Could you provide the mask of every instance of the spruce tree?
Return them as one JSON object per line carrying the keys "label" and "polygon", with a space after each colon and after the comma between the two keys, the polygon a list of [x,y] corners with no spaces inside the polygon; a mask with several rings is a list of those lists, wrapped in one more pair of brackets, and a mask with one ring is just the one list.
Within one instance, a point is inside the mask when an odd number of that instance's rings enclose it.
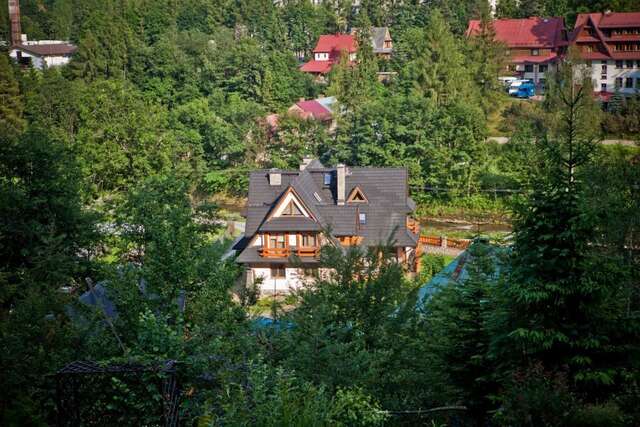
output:
{"label": "spruce tree", "polygon": [[22,97],[20,91],[18,83],[14,75],[12,64],[6,55],[0,55],[0,101],[0,133],[12,134],[19,133],[24,127],[24,121],[22,117],[23,109]]}
{"label": "spruce tree", "polygon": [[506,290],[506,304],[509,312],[507,326],[505,330],[510,354],[527,364],[538,360],[551,370],[566,370],[573,380],[585,384],[610,384],[615,381],[610,360],[618,350],[611,345],[610,328],[613,316],[604,314],[616,304],[610,298],[617,283],[616,272],[609,270],[607,262],[603,264],[593,244],[593,220],[583,206],[585,188],[583,171],[591,163],[598,139],[600,113],[593,99],[590,79],[579,72],[575,59],[571,53],[564,66],[550,82],[545,108],[544,122],[546,126],[538,137],[537,144],[544,173],[534,183],[534,190],[525,205],[516,210],[514,247],[512,271]]}

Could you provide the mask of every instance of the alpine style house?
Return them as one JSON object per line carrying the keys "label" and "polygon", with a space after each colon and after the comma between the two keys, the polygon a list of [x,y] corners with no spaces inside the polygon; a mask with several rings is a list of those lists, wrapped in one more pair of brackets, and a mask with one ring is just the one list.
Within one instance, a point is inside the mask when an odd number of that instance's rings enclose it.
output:
{"label": "alpine style house", "polygon": [[313,277],[322,277],[328,271],[318,267],[320,248],[328,242],[346,250],[350,245],[376,246],[390,242],[394,245],[396,259],[412,273],[418,269],[420,251],[418,223],[411,217],[416,205],[408,194],[408,174],[405,168],[376,168],[348,167],[341,164],[332,168],[326,167],[317,160],[305,159],[298,170],[261,170],[250,173],[246,228],[244,236],[233,249],[239,252],[237,261],[246,267],[246,284],[257,284],[262,294],[286,293],[301,286]]}

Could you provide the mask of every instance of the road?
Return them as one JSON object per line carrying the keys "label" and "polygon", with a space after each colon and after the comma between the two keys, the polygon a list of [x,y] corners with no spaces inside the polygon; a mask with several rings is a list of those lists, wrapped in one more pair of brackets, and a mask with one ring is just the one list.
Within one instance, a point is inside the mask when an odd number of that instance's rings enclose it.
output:
{"label": "road", "polygon": [[[608,139],[606,140],[602,140],[600,143],[604,145],[614,145],[635,146],[636,142],[632,140]],[[510,137],[487,137],[487,141],[495,142],[499,144],[505,144],[509,141]]]}

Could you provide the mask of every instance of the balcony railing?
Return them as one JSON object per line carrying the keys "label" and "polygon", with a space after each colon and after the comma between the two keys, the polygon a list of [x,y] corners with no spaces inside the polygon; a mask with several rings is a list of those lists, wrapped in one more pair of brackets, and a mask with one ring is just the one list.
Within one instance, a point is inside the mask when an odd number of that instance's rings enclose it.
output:
{"label": "balcony railing", "polygon": [[258,251],[262,257],[269,258],[288,258],[291,253],[290,248],[286,247],[287,248],[262,248]]}
{"label": "balcony railing", "polygon": [[301,247],[297,249],[297,255],[300,257],[317,257],[319,254],[320,248],[318,247]]}
{"label": "balcony railing", "polygon": [[320,251],[320,247],[305,247],[293,248],[288,247],[284,248],[263,248],[259,249],[259,253],[261,257],[268,258],[287,258],[293,253],[300,257],[317,257]]}

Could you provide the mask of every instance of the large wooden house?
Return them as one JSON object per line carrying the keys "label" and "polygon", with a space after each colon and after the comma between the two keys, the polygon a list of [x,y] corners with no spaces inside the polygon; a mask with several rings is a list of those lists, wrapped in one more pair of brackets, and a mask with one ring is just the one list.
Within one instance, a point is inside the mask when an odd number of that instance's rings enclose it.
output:
{"label": "large wooden house", "polygon": [[571,39],[572,43],[576,45],[582,57],[590,68],[594,90],[598,93],[603,101],[607,102],[616,90],[625,95],[632,95],[640,92],[640,12],[620,13],[606,12],[604,13],[590,13],[578,15]]}
{"label": "large wooden house", "polygon": [[[506,73],[531,80],[538,85],[544,86],[547,71],[554,71],[565,52],[568,45],[568,37],[563,18],[559,17],[544,18],[540,17],[531,17],[524,19],[497,19],[492,22],[495,32],[495,40],[504,44],[508,51],[508,60]],[[481,21],[477,20],[471,20],[466,31],[467,37],[476,37],[482,32]]]}
{"label": "large wooden house", "polygon": [[259,283],[261,293],[284,293],[299,287],[312,277],[321,276],[327,272],[319,269],[320,247],[329,243],[345,249],[352,245],[374,246],[393,242],[396,259],[414,273],[418,268],[420,251],[418,223],[411,217],[416,205],[408,195],[408,174],[405,168],[364,168],[341,165],[326,167],[317,160],[305,159],[299,170],[261,170],[250,173],[246,228],[244,237],[233,247],[239,254],[236,261],[246,266],[246,283]]}
{"label": "large wooden house", "polygon": [[[357,29],[353,29],[353,31],[349,34],[321,35],[313,51],[313,58],[301,66],[301,71],[315,75],[320,79],[325,75],[329,73],[335,64],[338,63],[342,56],[348,56],[348,60],[352,63],[356,61],[358,46],[357,47],[356,35]],[[389,59],[393,51],[393,45],[390,33],[388,27],[371,27],[371,44],[374,52],[379,59]]]}

